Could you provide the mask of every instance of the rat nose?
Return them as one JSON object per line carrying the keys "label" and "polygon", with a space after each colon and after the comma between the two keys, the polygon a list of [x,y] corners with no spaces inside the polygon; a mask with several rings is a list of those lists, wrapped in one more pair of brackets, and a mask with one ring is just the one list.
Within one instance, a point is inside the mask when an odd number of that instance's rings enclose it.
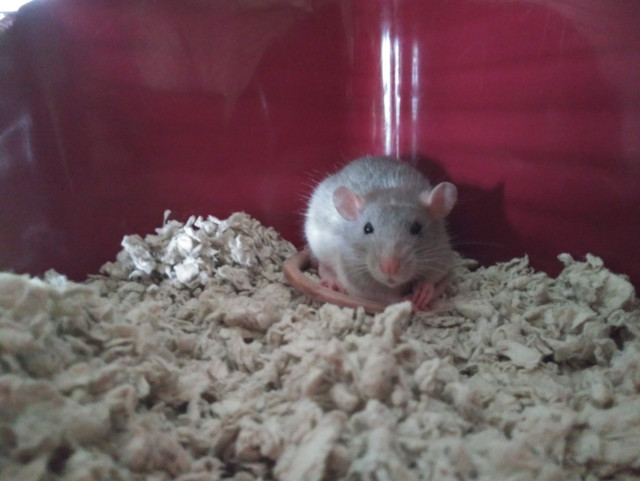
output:
{"label": "rat nose", "polygon": [[397,257],[387,257],[380,260],[380,268],[383,274],[390,275],[396,275],[399,270],[399,261]]}

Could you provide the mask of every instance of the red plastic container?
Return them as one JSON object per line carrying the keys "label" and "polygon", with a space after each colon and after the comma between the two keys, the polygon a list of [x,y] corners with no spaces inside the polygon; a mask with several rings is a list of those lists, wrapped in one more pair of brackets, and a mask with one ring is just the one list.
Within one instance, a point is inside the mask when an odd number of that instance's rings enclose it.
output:
{"label": "red plastic container", "polygon": [[450,223],[459,250],[486,263],[528,253],[534,265],[553,273],[560,267],[555,255],[566,251],[578,257],[590,252],[602,257],[610,268],[629,275],[640,286],[640,3],[633,0],[394,0],[316,1],[312,0],[106,1],[36,0],[20,10],[12,27],[2,37],[0,140],[0,269],[38,274],[51,267],[79,280],[115,256],[123,234],[150,232],[161,223],[165,208],[182,221],[192,214],[223,216],[244,209],[300,246],[303,206],[315,180],[351,158],[365,154],[390,154],[418,165],[435,180],[450,179],[459,186],[460,199]]}

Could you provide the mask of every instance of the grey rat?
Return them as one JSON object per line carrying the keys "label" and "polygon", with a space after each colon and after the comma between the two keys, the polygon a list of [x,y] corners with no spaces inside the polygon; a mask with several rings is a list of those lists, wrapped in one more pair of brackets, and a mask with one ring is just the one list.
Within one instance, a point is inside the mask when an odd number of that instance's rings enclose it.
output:
{"label": "grey rat", "polygon": [[433,186],[421,172],[405,162],[388,158],[370,156],[356,159],[319,183],[311,196],[305,218],[305,235],[312,255],[318,262],[323,286],[358,297],[390,303],[410,298],[416,309],[426,309],[432,300],[435,284],[446,277],[451,267],[453,253],[444,220],[457,202],[457,188],[447,181]]}

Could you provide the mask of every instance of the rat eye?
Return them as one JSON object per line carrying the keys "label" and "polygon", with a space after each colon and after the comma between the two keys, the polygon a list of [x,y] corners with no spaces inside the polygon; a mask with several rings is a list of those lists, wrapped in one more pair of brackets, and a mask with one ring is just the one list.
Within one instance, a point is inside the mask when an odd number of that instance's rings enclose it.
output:
{"label": "rat eye", "polygon": [[374,229],[371,223],[369,222],[368,222],[364,225],[364,229],[363,230],[365,234],[370,234],[374,232]]}
{"label": "rat eye", "polygon": [[422,225],[418,222],[417,221],[413,223],[410,228],[410,233],[413,235],[419,235],[422,230]]}

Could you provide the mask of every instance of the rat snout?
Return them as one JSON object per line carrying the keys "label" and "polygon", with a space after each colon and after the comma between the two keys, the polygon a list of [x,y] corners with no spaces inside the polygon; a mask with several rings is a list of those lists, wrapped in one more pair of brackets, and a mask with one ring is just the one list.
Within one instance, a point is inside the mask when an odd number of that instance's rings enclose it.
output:
{"label": "rat snout", "polygon": [[394,287],[405,282],[402,264],[402,260],[399,256],[388,256],[382,257],[379,264],[379,268],[381,275],[380,281],[390,287]]}
{"label": "rat snout", "polygon": [[400,265],[400,260],[395,256],[386,256],[381,259],[380,264],[380,269],[382,273],[388,276],[394,276],[398,274]]}
{"label": "rat snout", "polygon": [[412,272],[405,253],[402,248],[398,248],[394,245],[381,249],[376,252],[372,250],[369,265],[369,269],[372,276],[379,282],[389,287],[395,288],[400,285],[405,283],[411,279]]}

